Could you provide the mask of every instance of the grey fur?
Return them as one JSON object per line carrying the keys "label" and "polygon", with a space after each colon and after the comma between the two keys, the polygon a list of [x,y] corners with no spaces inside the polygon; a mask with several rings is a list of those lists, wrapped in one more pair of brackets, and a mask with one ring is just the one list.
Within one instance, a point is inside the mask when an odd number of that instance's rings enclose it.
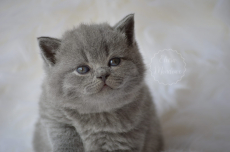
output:
{"label": "grey fur", "polygon": [[[38,38],[39,44],[43,58],[45,62],[44,66],[46,74],[42,88],[43,89],[39,104],[40,108],[40,117],[36,126],[34,137],[34,148],[36,152],[134,152],[158,152],[163,149],[163,144],[159,122],[157,117],[152,99],[147,87],[144,82],[144,77],[145,69],[141,55],[134,37],[134,15],[130,14],[112,27],[106,23],[86,25],[82,24],[78,27],[66,32],[60,40],[47,37],[42,37]],[[90,72],[81,75],[76,72],[76,68],[82,65],[86,65],[90,67]],[[109,59],[117,57],[122,59],[119,65],[112,67],[108,66]],[[108,76],[105,82],[108,86],[103,88],[104,82],[98,77]]]}

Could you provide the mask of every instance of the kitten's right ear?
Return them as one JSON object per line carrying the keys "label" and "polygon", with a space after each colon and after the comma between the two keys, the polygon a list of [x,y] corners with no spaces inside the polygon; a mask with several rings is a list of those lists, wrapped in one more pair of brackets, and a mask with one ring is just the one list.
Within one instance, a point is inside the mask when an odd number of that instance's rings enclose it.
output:
{"label": "kitten's right ear", "polygon": [[130,14],[125,17],[114,26],[114,30],[115,29],[125,34],[126,36],[128,45],[132,45],[133,44],[135,40],[134,39],[134,14]]}
{"label": "kitten's right ear", "polygon": [[41,52],[43,58],[46,64],[51,65],[49,66],[53,66],[56,62],[56,60],[55,55],[59,48],[61,44],[61,40],[53,38],[47,37],[41,37],[37,38]]}

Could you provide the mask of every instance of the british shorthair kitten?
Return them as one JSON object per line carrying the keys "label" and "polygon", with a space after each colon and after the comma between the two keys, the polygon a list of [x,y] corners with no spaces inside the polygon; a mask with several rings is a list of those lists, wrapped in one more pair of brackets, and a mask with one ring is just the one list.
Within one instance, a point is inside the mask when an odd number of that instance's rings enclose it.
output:
{"label": "british shorthair kitten", "polygon": [[148,88],[144,82],[145,69],[142,57],[138,49],[134,34],[134,15],[130,14],[113,26],[106,23],[89,25],[83,24],[72,30],[66,32],[61,39],[46,37],[39,37],[38,40],[44,62],[44,67],[46,75],[42,87],[42,92],[39,104],[40,109],[39,111],[40,117],[36,125],[34,136],[34,146],[35,152],[158,152],[162,150],[163,144],[160,126],[152,99]]}

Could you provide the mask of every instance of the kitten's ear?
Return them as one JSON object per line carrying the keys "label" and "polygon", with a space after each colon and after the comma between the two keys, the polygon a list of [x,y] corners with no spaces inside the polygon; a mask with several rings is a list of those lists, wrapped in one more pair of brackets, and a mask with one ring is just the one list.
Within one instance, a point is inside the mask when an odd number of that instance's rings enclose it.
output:
{"label": "kitten's ear", "polygon": [[127,39],[128,45],[132,45],[134,42],[134,38],[135,40],[134,35],[134,14],[130,14],[125,17],[114,26],[114,30],[115,29],[122,32],[123,33],[125,33]]}
{"label": "kitten's ear", "polygon": [[37,38],[41,52],[43,58],[46,64],[53,66],[55,63],[56,62],[55,55],[61,44],[61,40],[53,38],[47,37],[40,37],[38,38]]}

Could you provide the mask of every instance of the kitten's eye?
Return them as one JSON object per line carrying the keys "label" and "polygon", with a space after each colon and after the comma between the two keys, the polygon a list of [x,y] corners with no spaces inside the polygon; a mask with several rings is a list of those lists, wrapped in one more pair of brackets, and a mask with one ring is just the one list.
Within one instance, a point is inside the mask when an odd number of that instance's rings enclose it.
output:
{"label": "kitten's eye", "polygon": [[120,61],[120,58],[114,58],[109,61],[109,66],[115,66],[119,65]]}
{"label": "kitten's eye", "polygon": [[88,72],[89,71],[89,67],[87,66],[81,66],[77,68],[77,72],[80,74],[84,74]]}

